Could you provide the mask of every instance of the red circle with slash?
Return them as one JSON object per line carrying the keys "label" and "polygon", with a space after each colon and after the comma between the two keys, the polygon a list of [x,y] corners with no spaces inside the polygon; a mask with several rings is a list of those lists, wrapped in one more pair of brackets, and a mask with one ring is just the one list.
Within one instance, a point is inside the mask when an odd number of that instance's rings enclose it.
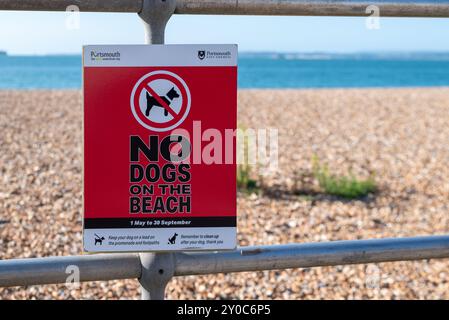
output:
{"label": "red circle with slash", "polygon": [[186,118],[190,110],[191,98],[189,88],[183,79],[177,75],[171,72],[163,70],[159,70],[147,74],[140,78],[135,85],[131,94],[131,109],[134,116],[141,125],[150,130],[161,132],[173,129],[180,125]]}

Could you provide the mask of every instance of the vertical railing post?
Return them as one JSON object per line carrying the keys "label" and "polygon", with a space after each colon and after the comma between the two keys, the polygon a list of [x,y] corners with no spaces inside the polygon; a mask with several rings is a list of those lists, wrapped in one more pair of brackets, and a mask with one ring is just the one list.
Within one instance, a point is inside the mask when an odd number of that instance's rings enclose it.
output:
{"label": "vertical railing post", "polygon": [[[142,273],[139,281],[141,285],[141,300],[163,300],[165,295],[165,288],[169,280],[173,277],[175,268],[174,254],[170,253],[141,253],[140,257],[142,268]],[[165,38],[165,27],[176,7],[176,0],[144,0],[142,10],[138,14],[143,21],[145,30],[145,44],[164,44]]]}
{"label": "vertical railing post", "polygon": [[140,17],[144,22],[145,34],[145,44],[163,44],[165,39],[165,27],[172,14],[174,13],[176,6],[176,0],[144,0],[142,10],[138,13]]}
{"label": "vertical railing post", "polygon": [[174,253],[141,253],[140,257],[142,268],[142,273],[139,281],[141,285],[141,300],[163,300],[165,295],[165,288],[167,284],[174,275],[175,267]]}

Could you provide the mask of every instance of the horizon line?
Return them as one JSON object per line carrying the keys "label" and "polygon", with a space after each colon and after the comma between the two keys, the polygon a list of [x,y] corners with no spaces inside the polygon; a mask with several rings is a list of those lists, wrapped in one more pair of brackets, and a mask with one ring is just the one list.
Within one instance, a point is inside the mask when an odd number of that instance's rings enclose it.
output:
{"label": "horizon line", "polygon": [[[400,55],[409,54],[449,54],[449,50],[394,50],[362,51],[295,51],[281,51],[259,50],[246,50],[244,51],[240,51],[239,54],[266,54],[271,55],[275,54],[280,55],[299,54],[304,55],[315,55],[319,54],[334,55],[370,55],[374,54],[377,55],[386,54],[393,55],[402,54]],[[81,56],[83,52],[65,53],[10,53],[6,50],[0,50],[0,56],[2,55],[11,57],[24,56]]]}

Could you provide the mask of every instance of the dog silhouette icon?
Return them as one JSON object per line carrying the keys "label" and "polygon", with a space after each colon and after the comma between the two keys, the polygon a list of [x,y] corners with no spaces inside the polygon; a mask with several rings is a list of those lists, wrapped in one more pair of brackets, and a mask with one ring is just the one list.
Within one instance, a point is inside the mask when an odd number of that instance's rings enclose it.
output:
{"label": "dog silhouette icon", "polygon": [[98,242],[100,246],[101,245],[102,245],[104,240],[106,239],[103,237],[101,237],[96,234],[95,235],[95,246],[96,246]]}
{"label": "dog silhouette icon", "polygon": [[[153,107],[159,107],[164,108],[164,115],[168,117],[168,110],[160,104],[156,98],[152,96],[147,92],[146,93],[146,99],[147,105],[146,107],[145,114],[148,118]],[[178,98],[180,97],[179,93],[176,91],[174,87],[172,87],[166,94],[165,96],[159,96],[160,100],[161,98],[169,107],[174,98]]]}
{"label": "dog silhouette icon", "polygon": [[176,240],[176,239],[178,235],[177,233],[173,233],[175,234],[170,238],[168,240],[168,244],[175,244]]}

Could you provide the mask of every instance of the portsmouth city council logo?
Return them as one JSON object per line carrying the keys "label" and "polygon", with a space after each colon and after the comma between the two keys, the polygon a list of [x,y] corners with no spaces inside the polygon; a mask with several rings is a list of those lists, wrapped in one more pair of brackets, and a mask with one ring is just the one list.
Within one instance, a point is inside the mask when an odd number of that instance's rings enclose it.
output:
{"label": "portsmouth city council logo", "polygon": [[201,61],[202,60],[205,58],[205,51],[203,50],[199,50],[198,53],[198,57]]}
{"label": "portsmouth city council logo", "polygon": [[132,91],[130,103],[132,112],[136,120],[144,127],[152,131],[161,132],[171,130],[179,126],[186,118],[190,112],[191,98],[189,88],[183,79],[174,73],[163,70],[159,70],[147,74],[138,80]]}

